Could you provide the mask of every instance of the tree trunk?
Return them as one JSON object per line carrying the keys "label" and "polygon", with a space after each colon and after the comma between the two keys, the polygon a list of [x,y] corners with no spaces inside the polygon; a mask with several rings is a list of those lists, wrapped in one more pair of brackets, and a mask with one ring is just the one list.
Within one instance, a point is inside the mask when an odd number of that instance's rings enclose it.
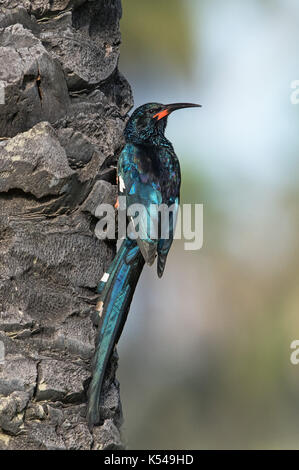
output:
{"label": "tree trunk", "polygon": [[119,0],[0,0],[0,97],[4,98],[0,108],[0,350],[5,349],[0,366],[0,449],[110,449],[123,448],[119,431],[122,417],[118,383],[114,377],[118,359],[113,355],[106,379],[101,407],[102,424],[90,432],[85,419],[87,390],[90,378],[95,332],[92,312],[97,300],[96,285],[115,253],[115,245],[98,240],[93,232],[96,224],[95,209],[100,202],[113,202],[115,195],[115,170],[113,165],[124,141],[122,136],[127,112],[133,103],[129,86],[119,72],[117,66],[120,42],[119,23],[122,8]]}

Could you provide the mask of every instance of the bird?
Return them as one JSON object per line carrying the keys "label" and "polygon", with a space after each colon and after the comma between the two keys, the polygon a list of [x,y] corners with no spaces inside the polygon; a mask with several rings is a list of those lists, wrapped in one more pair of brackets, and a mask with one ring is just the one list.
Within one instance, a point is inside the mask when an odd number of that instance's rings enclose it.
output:
{"label": "bird", "polygon": [[[90,428],[100,423],[100,397],[107,364],[122,332],[138,280],[145,264],[152,265],[157,257],[157,273],[159,278],[163,274],[168,253],[173,241],[176,218],[179,209],[181,176],[180,165],[172,144],[165,135],[168,116],[174,111],[185,108],[200,107],[201,105],[190,103],[174,103],[165,105],[158,103],[146,103],[135,110],[130,117],[124,130],[125,144],[118,160],[117,170],[118,196],[125,197],[127,209],[134,204],[141,204],[144,208],[143,214],[136,225],[134,217],[128,217],[133,229],[137,229],[138,236],[134,238],[127,234],[108,269],[100,280],[97,291],[100,296],[96,308],[96,313],[99,318],[99,324],[92,366],[92,377],[88,392],[87,419]],[[161,230],[161,215],[157,208],[163,204],[172,209],[169,213],[169,231],[166,237]],[[151,230],[152,225],[157,228],[156,232]]]}

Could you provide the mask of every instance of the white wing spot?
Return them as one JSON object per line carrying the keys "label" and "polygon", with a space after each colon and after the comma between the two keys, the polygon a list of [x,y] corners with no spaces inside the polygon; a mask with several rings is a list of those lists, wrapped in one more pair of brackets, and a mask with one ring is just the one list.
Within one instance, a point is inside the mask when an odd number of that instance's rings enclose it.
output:
{"label": "white wing spot", "polygon": [[122,192],[124,191],[125,187],[124,181],[122,177],[123,176],[119,176],[119,191]]}
{"label": "white wing spot", "polygon": [[109,278],[110,274],[109,276],[109,273],[104,273],[104,274],[101,279],[101,282],[107,282]]}

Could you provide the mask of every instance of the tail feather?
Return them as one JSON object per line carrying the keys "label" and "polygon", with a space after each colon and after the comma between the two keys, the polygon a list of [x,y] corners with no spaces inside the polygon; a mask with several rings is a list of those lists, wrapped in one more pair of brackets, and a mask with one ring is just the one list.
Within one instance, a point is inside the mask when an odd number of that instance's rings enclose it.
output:
{"label": "tail feather", "polygon": [[107,364],[116,343],[117,343],[126,320],[129,309],[136,286],[144,265],[144,259],[135,242],[127,239],[123,243],[107,272],[108,279],[100,282],[99,289],[101,293],[99,312],[102,320],[99,329],[93,363],[93,375],[89,390],[89,400],[87,414],[88,423],[90,427],[99,423],[100,419],[99,407],[101,390]]}

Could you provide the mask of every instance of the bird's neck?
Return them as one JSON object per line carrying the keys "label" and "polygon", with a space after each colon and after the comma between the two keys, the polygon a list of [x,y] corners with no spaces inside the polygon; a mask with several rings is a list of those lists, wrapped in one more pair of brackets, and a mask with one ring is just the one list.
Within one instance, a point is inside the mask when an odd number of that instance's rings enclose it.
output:
{"label": "bird's neck", "polygon": [[165,137],[164,133],[160,132],[156,132],[154,133],[153,133],[148,136],[142,136],[134,134],[128,136],[127,134],[126,139],[126,141],[136,145],[142,145],[149,146],[154,145],[152,146],[159,147],[168,148],[169,150],[173,150],[173,147],[170,141]]}
{"label": "bird's neck", "polygon": [[158,147],[165,147],[171,149],[172,149],[172,145],[170,141],[166,138],[164,134],[160,133],[159,133],[152,135],[150,139],[149,138],[149,143]]}

